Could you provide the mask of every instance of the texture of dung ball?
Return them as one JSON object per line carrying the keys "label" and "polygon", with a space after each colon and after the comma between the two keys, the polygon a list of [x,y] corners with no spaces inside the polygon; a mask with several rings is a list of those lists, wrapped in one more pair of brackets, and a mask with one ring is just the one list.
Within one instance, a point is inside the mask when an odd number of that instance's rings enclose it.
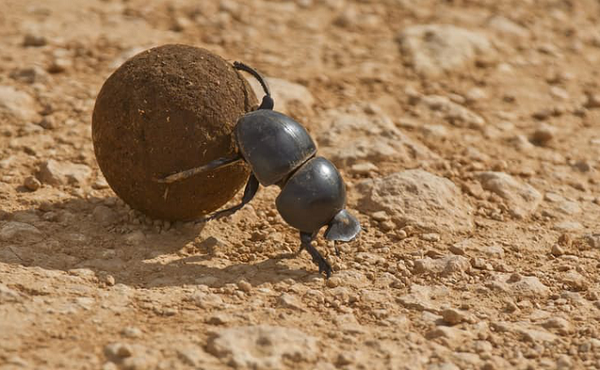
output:
{"label": "texture of dung ball", "polygon": [[215,159],[233,154],[236,150],[232,132],[239,117],[257,107],[256,96],[243,76],[222,58],[203,49],[182,45],[164,45],[140,53],[123,64],[105,82],[97,98],[92,119],[92,133],[95,153],[100,168],[114,192],[133,208],[155,218],[174,220],[189,220],[198,218],[221,207],[235,195],[245,183],[250,170],[241,162],[216,170],[210,171],[176,183],[162,184],[152,179],[203,165]]}

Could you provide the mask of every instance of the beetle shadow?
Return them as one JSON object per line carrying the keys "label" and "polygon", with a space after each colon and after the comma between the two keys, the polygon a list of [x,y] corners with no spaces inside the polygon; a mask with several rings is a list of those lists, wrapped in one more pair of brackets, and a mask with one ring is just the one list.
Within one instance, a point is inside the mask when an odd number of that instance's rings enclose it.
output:
{"label": "beetle shadow", "polygon": [[216,287],[245,280],[256,286],[266,283],[276,283],[286,279],[305,280],[315,276],[312,272],[300,269],[291,269],[281,263],[282,257],[249,263],[233,263],[221,254],[216,258],[211,236],[204,238],[200,237],[204,225],[178,222],[172,224],[133,215],[129,208],[113,197],[102,198],[74,199],[47,204],[40,207],[4,214],[0,220],[0,228],[3,232],[3,242],[0,246],[0,262],[28,267],[35,266],[49,270],[59,270],[67,272],[76,269],[91,269],[101,281],[111,275],[115,282],[138,287],[158,287],[203,284]]}

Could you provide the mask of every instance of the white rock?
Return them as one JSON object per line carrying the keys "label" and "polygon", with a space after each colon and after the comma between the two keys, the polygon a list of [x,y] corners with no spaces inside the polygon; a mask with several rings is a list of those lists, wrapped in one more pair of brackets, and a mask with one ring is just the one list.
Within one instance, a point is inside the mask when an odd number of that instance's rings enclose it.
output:
{"label": "white rock", "polygon": [[415,284],[413,284],[410,289],[410,293],[397,298],[399,303],[408,308],[415,309],[419,311],[427,311],[440,314],[445,300],[449,297],[450,293],[449,289],[443,286],[426,286]]}
{"label": "white rock", "polygon": [[442,338],[455,345],[467,339],[471,336],[469,332],[464,330],[459,329],[454,327],[443,326],[439,326],[434,329],[426,334],[426,337],[429,339]]}
{"label": "white rock", "polygon": [[421,234],[420,237],[423,240],[431,242],[438,242],[441,240],[441,236],[437,233],[424,233],[426,234]]}
{"label": "white rock", "polygon": [[514,323],[508,322],[497,322],[491,324],[497,332],[510,332],[515,333],[521,336],[525,341],[534,342],[555,342],[558,338],[556,335],[551,333],[536,325],[536,326],[531,325],[525,322],[518,322]]}
{"label": "white rock", "polygon": [[0,112],[4,111],[17,118],[23,120],[34,120],[37,115],[34,100],[30,95],[25,92],[17,90],[11,86],[0,86]]}
{"label": "white rock", "polygon": [[550,293],[550,289],[541,282],[537,277],[531,276],[522,276],[518,274],[499,274],[494,277],[495,281],[495,286],[513,294],[515,296],[523,298],[542,298],[547,297]]}
{"label": "white rock", "polygon": [[138,338],[142,337],[143,333],[142,330],[137,327],[133,326],[127,326],[122,329],[121,332],[122,335],[128,338]]}
{"label": "white rock", "polygon": [[443,310],[441,314],[442,314],[443,320],[447,323],[451,325],[455,325],[460,323],[466,320],[467,318],[465,312],[452,308],[448,308],[448,309]]}
{"label": "white rock", "polygon": [[426,125],[425,125],[420,129],[424,136],[430,138],[437,139],[441,139],[447,137],[449,133],[448,134],[448,129],[443,125],[436,125],[428,124]]}
{"label": "white rock", "polygon": [[43,182],[52,185],[61,185],[72,184],[81,185],[85,183],[90,176],[92,172],[88,166],[81,164],[75,164],[67,161],[63,162],[58,162],[51,159],[42,163],[37,177]]}
{"label": "white rock", "polygon": [[585,241],[593,248],[600,249],[600,233],[591,233],[593,234],[589,234],[584,237]]}
{"label": "white rock", "polygon": [[318,142],[320,154],[331,160],[339,167],[350,167],[358,162],[365,162],[380,163],[386,161],[410,163],[438,157],[423,145],[412,140],[399,130],[388,116],[383,113],[377,106],[355,105],[345,108],[328,110],[317,119],[321,125],[315,136]]}
{"label": "white rock", "polygon": [[342,270],[336,273],[335,277],[339,278],[340,281],[343,282],[344,286],[356,288],[363,288],[371,284],[369,280],[362,272],[355,270],[347,269],[349,270]]}
{"label": "white rock", "polygon": [[481,248],[482,252],[483,252],[490,257],[495,258],[503,258],[504,256],[504,249],[499,245],[491,245]]}
{"label": "white rock", "polygon": [[466,127],[476,129],[482,128],[486,122],[484,118],[465,107],[452,101],[448,97],[437,95],[429,95],[421,97],[421,103],[425,105],[430,110],[437,112],[446,120],[456,126],[461,127]]}
{"label": "white rock", "polygon": [[490,19],[488,23],[491,28],[504,36],[509,36],[517,38],[525,38],[529,37],[530,33],[527,29],[517,24],[509,19],[502,16],[495,16]]}
{"label": "white rock", "polygon": [[288,293],[283,293],[278,299],[278,304],[280,307],[292,309],[301,311],[305,310],[302,304],[298,299],[297,297]]}
{"label": "white rock", "polygon": [[554,224],[553,229],[558,231],[565,232],[576,232],[584,229],[584,227],[580,222],[574,221],[565,221]]}
{"label": "white rock", "polygon": [[[266,81],[271,90],[272,97],[275,103],[275,108],[276,110],[285,114],[292,114],[299,111],[301,113],[306,111],[312,109],[315,100],[310,91],[305,86],[282,79],[270,77],[266,77]],[[260,101],[261,97],[264,96],[264,91],[258,82],[252,78],[249,82]]]}
{"label": "white rock", "polygon": [[524,328],[520,328],[516,330],[523,338],[524,340],[532,342],[554,342],[559,338],[553,334],[542,329]]}
{"label": "white rock", "polygon": [[463,199],[461,191],[449,180],[422,170],[409,170],[396,173],[384,178],[363,181],[357,185],[358,192],[362,197],[359,202],[359,209],[367,214],[384,210],[390,215],[393,222],[400,228],[411,225],[425,232],[459,232],[471,230],[473,226],[472,207]]}
{"label": "white rock", "polygon": [[258,326],[251,326],[231,328],[220,331],[217,335],[208,340],[207,351],[220,359],[227,364],[239,369],[279,369],[284,368],[284,360],[291,360],[295,363],[302,362],[314,362],[320,352],[318,348],[316,339],[298,330],[289,328],[262,325]]}
{"label": "white rock", "polygon": [[560,277],[560,281],[567,285],[572,289],[577,290],[587,290],[588,284],[585,277],[579,273],[575,271],[569,271]]}
{"label": "white rock", "polygon": [[542,323],[542,325],[545,329],[555,330],[562,335],[566,335],[573,332],[573,326],[566,319],[559,317],[551,317]]}
{"label": "white rock", "polygon": [[20,240],[31,243],[32,242],[36,242],[42,240],[44,237],[42,233],[39,229],[32,225],[25,223],[12,221],[5,224],[0,228],[0,240],[7,241],[16,240]]}
{"label": "white rock", "polygon": [[392,296],[389,292],[383,291],[363,290],[360,294],[360,301],[370,306],[376,306],[376,304],[384,304],[392,300]]}
{"label": "white rock", "polygon": [[557,211],[566,215],[573,215],[581,213],[581,207],[577,201],[568,200],[563,197],[559,194],[551,192],[549,192],[544,195],[544,199],[553,205],[553,208]]}
{"label": "white rock", "polygon": [[99,175],[92,185],[93,188],[96,189],[105,189],[109,187],[109,185],[104,176],[100,175]]}
{"label": "white rock", "polygon": [[539,298],[548,296],[550,292],[550,289],[540,281],[537,277],[529,276],[527,277],[522,277],[520,280],[510,284],[510,288],[513,292],[515,294],[519,296],[535,297]]}
{"label": "white rock", "polygon": [[432,77],[439,75],[444,72],[461,68],[479,56],[487,56],[492,55],[494,51],[489,40],[484,34],[475,32],[449,25],[442,25],[431,24],[427,25],[418,25],[409,27],[402,31],[398,38],[402,52],[409,56],[416,71],[424,75]]}
{"label": "white rock", "polygon": [[353,164],[350,168],[350,172],[354,174],[363,175],[367,175],[375,171],[379,168],[372,163],[370,162],[366,162],[364,163],[359,163]]}
{"label": "white rock", "polygon": [[12,302],[19,302],[23,300],[23,295],[19,292],[10,288],[3,284],[0,284],[0,304]]}
{"label": "white rock", "polygon": [[557,205],[556,209],[560,212],[567,215],[575,215],[581,213],[581,208],[578,202],[566,200]]}
{"label": "white rock", "polygon": [[202,308],[206,308],[221,307],[223,304],[223,300],[219,295],[205,292],[198,290],[192,294],[191,299],[196,305]]}
{"label": "white rock", "polygon": [[495,193],[505,200],[506,204],[509,208],[509,210],[514,217],[521,218],[528,216],[536,210],[542,199],[541,194],[534,188],[530,185],[522,183],[516,180],[511,176],[502,172],[482,172],[477,175],[484,189]]}
{"label": "white rock", "polygon": [[414,270],[415,273],[428,273],[448,275],[455,273],[468,271],[470,268],[470,262],[466,257],[451,255],[438,259],[434,259],[427,257],[419,259],[414,262],[415,265]]}
{"label": "white rock", "polygon": [[467,258],[460,256],[455,255],[451,255],[441,259],[444,264],[444,268],[442,272],[443,275],[450,275],[456,273],[460,273],[469,271],[471,266],[470,262]]}

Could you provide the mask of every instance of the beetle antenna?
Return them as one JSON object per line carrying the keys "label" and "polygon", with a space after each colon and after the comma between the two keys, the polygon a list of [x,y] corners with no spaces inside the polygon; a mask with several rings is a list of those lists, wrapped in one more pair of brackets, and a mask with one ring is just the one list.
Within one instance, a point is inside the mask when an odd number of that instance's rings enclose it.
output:
{"label": "beetle antenna", "polygon": [[267,109],[272,110],[274,105],[274,101],[271,97],[270,89],[266,81],[260,73],[251,67],[241,62],[235,61],[233,65],[235,69],[244,71],[250,73],[260,84],[265,92],[266,96],[264,96],[261,104],[258,109]]}

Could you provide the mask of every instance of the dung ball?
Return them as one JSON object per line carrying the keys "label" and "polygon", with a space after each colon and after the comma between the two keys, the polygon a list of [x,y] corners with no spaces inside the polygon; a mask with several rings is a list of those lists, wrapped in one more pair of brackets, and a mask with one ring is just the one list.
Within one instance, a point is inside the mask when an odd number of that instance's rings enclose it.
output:
{"label": "dung ball", "polygon": [[218,158],[230,156],[237,151],[232,132],[239,117],[257,107],[258,103],[255,94],[243,76],[222,58],[204,49],[183,45],[165,45],[141,52],[124,63],[106,80],[97,97],[92,118],[92,139],[98,164],[108,183],[115,193],[133,208],[155,218],[171,220],[189,220],[196,219],[221,207],[235,195],[245,183],[249,174],[249,168],[242,162],[200,174],[182,181],[170,184],[158,183],[155,179],[177,172],[200,166]]}

